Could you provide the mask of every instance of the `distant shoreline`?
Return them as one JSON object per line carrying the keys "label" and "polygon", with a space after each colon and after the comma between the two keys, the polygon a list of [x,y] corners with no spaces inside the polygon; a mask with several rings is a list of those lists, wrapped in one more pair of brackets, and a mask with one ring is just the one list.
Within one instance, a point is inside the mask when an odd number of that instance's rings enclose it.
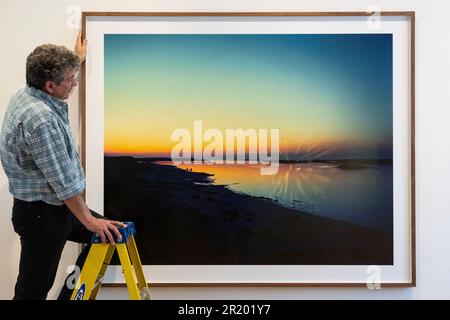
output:
{"label": "distant shoreline", "polygon": [[[393,164],[393,159],[325,159],[303,160],[281,160],[281,159],[277,162],[286,164],[307,163],[336,163],[343,164],[347,163],[358,164],[373,165],[380,164],[389,165]],[[145,156],[139,157],[131,155],[107,155],[106,153],[105,158],[117,158],[126,157],[153,162],[162,161],[172,161],[172,158],[168,157],[151,157]],[[191,157],[190,162],[194,163],[195,159]],[[202,162],[203,165],[208,163]],[[248,159],[246,159],[246,163],[248,163]]]}
{"label": "distant shoreline", "polygon": [[[371,168],[377,165],[393,165],[393,159],[329,159],[323,160],[319,159],[313,160],[279,160],[278,162],[281,164],[314,164],[319,163],[334,164],[338,168],[344,170],[361,170]],[[115,156],[106,156],[104,157],[113,158],[130,157],[134,159],[139,159],[140,161],[157,162],[172,162],[172,158],[162,157],[142,157],[128,156],[119,155]],[[195,164],[193,157],[188,164]],[[198,164],[210,165],[208,163],[202,162]],[[224,163],[219,165],[233,165]],[[245,164],[249,164],[247,159]]]}

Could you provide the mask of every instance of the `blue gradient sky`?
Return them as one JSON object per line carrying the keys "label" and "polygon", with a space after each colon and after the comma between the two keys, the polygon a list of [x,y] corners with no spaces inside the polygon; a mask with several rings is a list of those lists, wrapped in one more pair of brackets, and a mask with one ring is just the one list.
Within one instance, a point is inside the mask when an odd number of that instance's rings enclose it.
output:
{"label": "blue gradient sky", "polygon": [[178,128],[186,128],[192,131],[194,120],[203,120],[204,128],[220,128],[224,133],[226,128],[279,128],[284,152],[294,158],[392,158],[392,36],[388,34],[340,35],[105,35],[105,153],[110,154],[144,154],[162,156],[169,155],[174,142],[169,141],[171,132]]}

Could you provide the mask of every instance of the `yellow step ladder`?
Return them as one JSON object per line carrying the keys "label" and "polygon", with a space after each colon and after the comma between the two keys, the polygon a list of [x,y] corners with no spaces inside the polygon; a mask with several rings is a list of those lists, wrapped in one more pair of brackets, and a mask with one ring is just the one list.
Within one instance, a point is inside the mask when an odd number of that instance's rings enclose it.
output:
{"label": "yellow step ladder", "polygon": [[72,294],[71,300],[95,300],[102,283],[103,278],[115,250],[117,249],[118,254],[130,296],[130,300],[151,300],[150,292],[146,282],[134,237],[136,230],[133,222],[124,222],[127,226],[118,228],[122,236],[122,240],[115,239],[116,244],[101,243],[101,239],[98,234],[94,234],[91,247]]}

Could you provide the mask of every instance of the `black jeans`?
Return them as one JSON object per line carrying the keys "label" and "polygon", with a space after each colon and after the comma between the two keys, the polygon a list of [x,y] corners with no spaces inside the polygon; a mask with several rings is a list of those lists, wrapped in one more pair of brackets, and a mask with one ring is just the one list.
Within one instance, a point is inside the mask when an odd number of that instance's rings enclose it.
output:
{"label": "black jeans", "polygon": [[[81,252],[76,262],[77,267],[81,270],[90,248],[90,243],[93,233],[85,228],[70,211],[67,206],[54,206],[41,201],[29,202],[14,199],[12,221],[15,232],[20,236],[21,246],[19,273],[15,288],[14,300],[44,300],[53,285],[62,251],[67,240],[82,243],[88,244]],[[67,286],[69,279],[73,286],[74,272],[67,277],[58,299],[70,299],[73,289]],[[100,215],[91,211],[95,217],[104,218]]]}

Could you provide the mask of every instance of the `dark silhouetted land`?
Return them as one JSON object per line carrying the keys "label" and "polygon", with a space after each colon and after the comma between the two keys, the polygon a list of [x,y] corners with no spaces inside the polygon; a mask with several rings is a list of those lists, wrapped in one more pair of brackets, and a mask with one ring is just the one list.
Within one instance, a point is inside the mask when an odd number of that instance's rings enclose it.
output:
{"label": "dark silhouetted land", "polygon": [[[234,192],[225,186],[212,184],[213,175],[205,173],[188,172],[172,166],[155,163],[155,159],[141,159],[129,157],[105,157],[105,215],[110,218],[126,221],[135,221],[138,233],[137,241],[142,262],[148,265],[256,265],[388,265],[393,263],[393,249],[392,234],[381,230],[361,227],[350,223],[317,216],[281,206],[269,199],[255,197]],[[351,170],[366,164],[362,163],[354,164],[342,163],[343,170]]]}

